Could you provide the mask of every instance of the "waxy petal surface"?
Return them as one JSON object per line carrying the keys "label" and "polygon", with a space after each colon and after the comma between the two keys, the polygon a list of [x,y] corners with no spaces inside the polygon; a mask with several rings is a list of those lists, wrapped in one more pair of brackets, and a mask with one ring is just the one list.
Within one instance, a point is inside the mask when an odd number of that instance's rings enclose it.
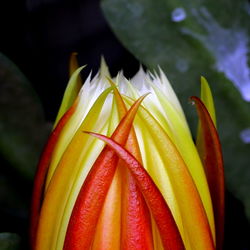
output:
{"label": "waxy petal surface", "polygon": [[185,249],[179,232],[173,217],[169,208],[161,193],[150,177],[140,163],[125,149],[121,145],[117,143],[111,138],[98,134],[92,133],[88,133],[106,142],[117,154],[121,158],[132,173],[135,178],[137,182],[138,186],[143,194],[146,201],[150,209],[159,229],[162,241],[165,249],[170,250],[176,250]]}

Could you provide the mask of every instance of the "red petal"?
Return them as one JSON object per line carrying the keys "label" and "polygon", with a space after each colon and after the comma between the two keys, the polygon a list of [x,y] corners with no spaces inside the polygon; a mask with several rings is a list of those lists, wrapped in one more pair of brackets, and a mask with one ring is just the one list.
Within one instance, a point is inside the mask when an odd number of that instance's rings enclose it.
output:
{"label": "red petal", "polygon": [[208,182],[212,200],[215,219],[216,233],[216,249],[222,249],[223,242],[224,228],[224,174],[223,161],[221,147],[219,139],[218,134],[211,118],[205,106],[201,100],[197,97],[190,97],[195,102],[198,114],[200,120],[201,126],[200,134],[198,136],[197,147],[202,161],[204,166]]}
{"label": "red petal", "polygon": [[161,237],[164,248],[170,250],[176,250],[185,249],[179,232],[176,224],[170,210],[163,197],[159,190],[146,171],[138,161],[125,149],[111,138],[99,134],[93,133],[88,133],[106,142],[117,154],[124,162],[131,172],[135,178],[137,182],[138,186],[143,194],[146,201],[149,207],[158,227]]}
{"label": "red petal", "polygon": [[144,249],[145,250],[154,249],[153,245],[151,221],[149,210],[142,194],[136,182],[134,177],[126,167],[125,169],[123,165],[123,174],[125,182],[123,187],[122,200],[123,198],[122,211],[122,230],[121,249],[128,250]]}

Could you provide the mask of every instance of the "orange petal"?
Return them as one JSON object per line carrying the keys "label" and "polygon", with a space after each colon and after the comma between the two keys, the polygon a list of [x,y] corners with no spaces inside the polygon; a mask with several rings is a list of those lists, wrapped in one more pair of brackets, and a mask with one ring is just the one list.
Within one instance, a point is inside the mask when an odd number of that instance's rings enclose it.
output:
{"label": "orange petal", "polygon": [[154,249],[153,243],[152,232],[151,220],[149,210],[142,194],[138,186],[134,177],[126,167],[124,168],[123,164],[121,164],[124,179],[122,193],[122,222],[121,226],[122,228],[121,249],[127,250],[146,249],[144,250]]}
{"label": "orange petal", "polygon": [[93,244],[91,250],[107,250],[120,249],[120,245],[121,213],[121,178],[122,180],[121,172],[121,168],[118,166],[107,194],[98,222],[95,233]]}

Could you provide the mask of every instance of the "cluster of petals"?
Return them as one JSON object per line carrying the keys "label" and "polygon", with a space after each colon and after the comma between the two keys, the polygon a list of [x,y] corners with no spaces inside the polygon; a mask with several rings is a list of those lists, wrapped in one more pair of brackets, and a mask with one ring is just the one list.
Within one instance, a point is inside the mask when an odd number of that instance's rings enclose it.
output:
{"label": "cluster of petals", "polygon": [[40,160],[35,179],[32,204],[31,225],[31,240],[32,248],[38,250],[101,249],[106,250],[131,249],[167,249],[171,250],[180,249],[200,250],[205,249],[222,249],[224,216],[224,178],[222,156],[216,127],[215,114],[211,92],[205,78],[201,79],[201,99],[197,97],[190,98],[197,108],[199,122],[196,143],[194,142],[182,108],[168,80],[162,70],[158,68],[158,73],[145,72],[141,67],[137,74],[128,81],[121,71],[112,79],[103,59],[100,70],[92,79],[91,74],[81,86],[80,73],[83,67],[76,69],[71,76],[52,132]]}

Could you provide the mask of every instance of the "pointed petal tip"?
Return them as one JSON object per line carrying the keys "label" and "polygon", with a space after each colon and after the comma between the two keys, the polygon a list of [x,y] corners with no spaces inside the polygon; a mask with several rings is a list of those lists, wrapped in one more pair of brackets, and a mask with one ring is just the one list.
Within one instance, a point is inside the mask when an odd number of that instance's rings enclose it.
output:
{"label": "pointed petal tip", "polygon": [[190,97],[195,102],[197,111],[200,121],[200,129],[198,130],[197,141],[196,143],[199,154],[203,162],[204,167],[210,191],[212,200],[215,218],[216,234],[216,241],[217,249],[222,249],[224,232],[224,222],[225,192],[223,159],[219,136],[212,118],[207,108],[205,103],[200,98],[196,97]]}
{"label": "pointed petal tip", "polygon": [[117,88],[118,86],[119,85],[115,83],[109,76],[105,76],[106,80],[109,82],[112,87]]}
{"label": "pointed petal tip", "polygon": [[200,78],[201,82],[203,80],[207,80],[206,79],[205,77],[201,75]]}
{"label": "pointed petal tip", "polygon": [[109,70],[109,69],[105,60],[104,56],[102,54],[100,62],[100,69],[99,73],[100,71],[100,76],[103,77],[111,77]]}

